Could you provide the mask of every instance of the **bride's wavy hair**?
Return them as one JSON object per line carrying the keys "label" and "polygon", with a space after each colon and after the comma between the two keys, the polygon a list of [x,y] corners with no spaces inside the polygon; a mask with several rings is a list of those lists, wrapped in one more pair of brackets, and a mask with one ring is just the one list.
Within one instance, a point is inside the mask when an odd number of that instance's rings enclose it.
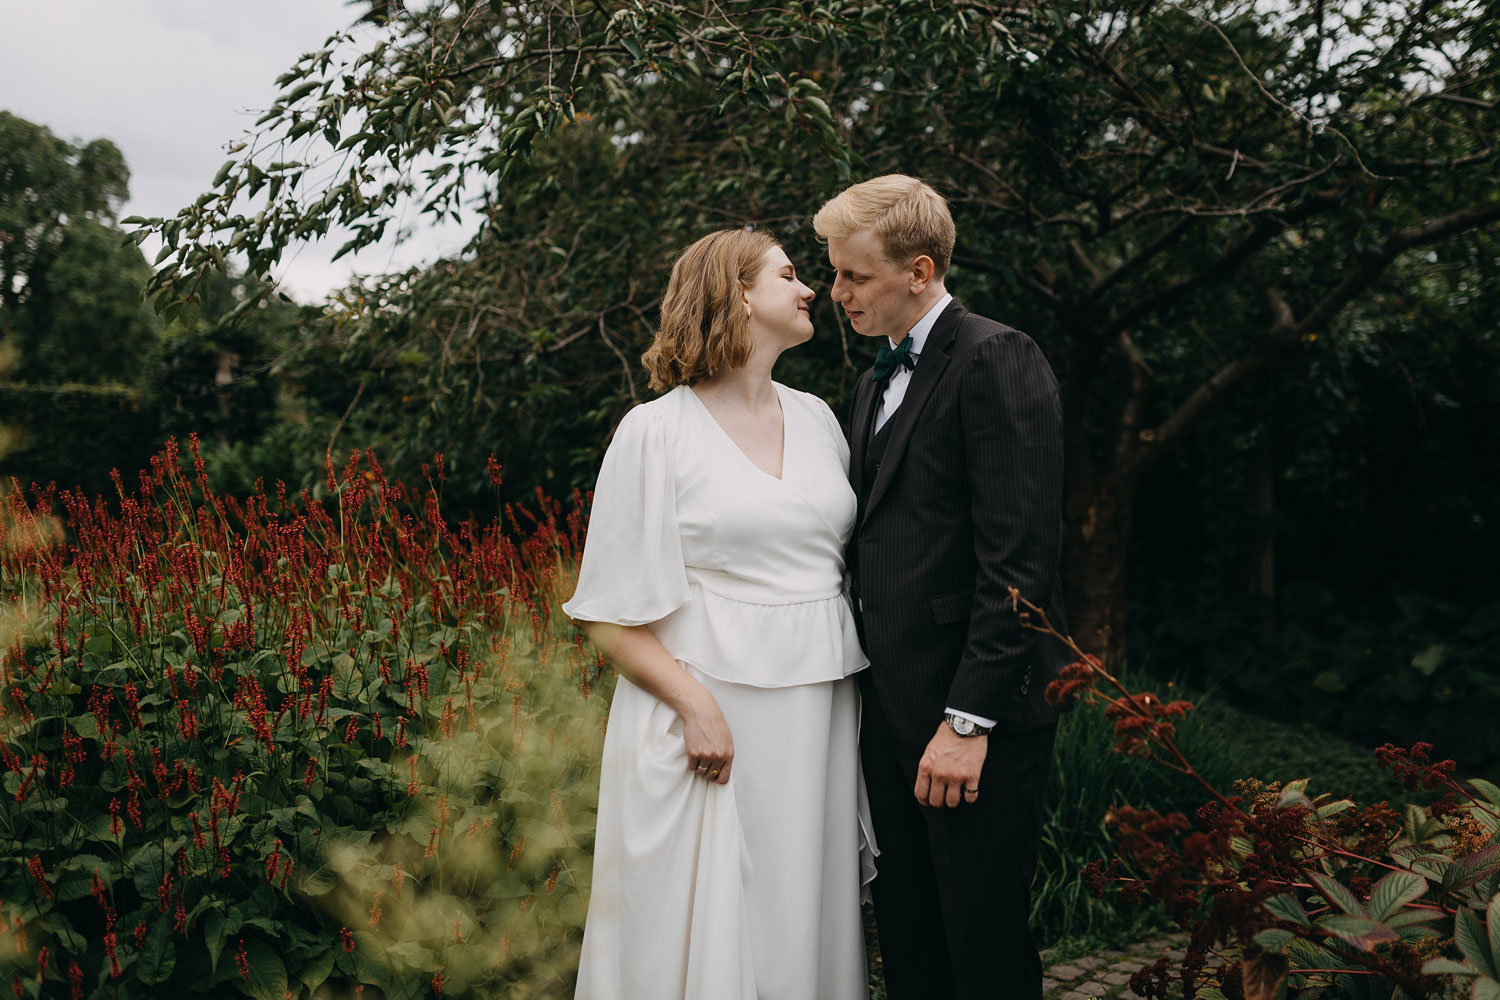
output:
{"label": "bride's wavy hair", "polygon": [[741,292],[752,286],[762,267],[765,253],[780,243],[764,231],[736,229],[716,231],[695,241],[676,258],[661,306],[661,324],[650,347],[641,357],[652,391],[664,391],[678,385],[692,385],[719,372],[746,365],[753,347]]}

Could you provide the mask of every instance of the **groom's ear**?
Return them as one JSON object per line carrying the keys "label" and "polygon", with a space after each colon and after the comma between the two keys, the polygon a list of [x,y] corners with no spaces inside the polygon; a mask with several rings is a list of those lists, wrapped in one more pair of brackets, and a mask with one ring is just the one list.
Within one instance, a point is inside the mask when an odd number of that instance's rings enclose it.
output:
{"label": "groom's ear", "polygon": [[909,289],[912,294],[919,295],[923,293],[934,277],[935,271],[935,264],[931,257],[924,254],[918,256],[912,261],[909,274]]}

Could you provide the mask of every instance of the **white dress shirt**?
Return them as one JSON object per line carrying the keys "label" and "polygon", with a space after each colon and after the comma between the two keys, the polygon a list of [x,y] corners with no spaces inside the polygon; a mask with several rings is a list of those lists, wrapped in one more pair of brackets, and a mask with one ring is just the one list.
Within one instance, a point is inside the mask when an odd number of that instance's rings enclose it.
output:
{"label": "white dress shirt", "polygon": [[[904,366],[898,366],[887,382],[883,394],[878,402],[873,431],[878,432],[903,400],[912,372]],[[907,334],[907,338],[911,339],[910,355],[914,363],[924,347],[927,337],[941,313],[952,300],[952,294],[946,294],[922,316]],[[887,339],[891,347],[895,348],[898,342]]]}
{"label": "white dress shirt", "polygon": [[[873,431],[878,432],[900,405],[903,400],[913,372],[904,366],[898,366],[886,384],[882,394],[878,400]],[[915,362],[924,348],[926,339],[942,312],[952,300],[952,294],[946,294],[922,316],[906,335],[911,340],[910,355]],[[970,720],[986,728],[994,728],[996,720],[948,707],[947,712]],[[898,342],[887,339],[891,347],[895,348]]]}

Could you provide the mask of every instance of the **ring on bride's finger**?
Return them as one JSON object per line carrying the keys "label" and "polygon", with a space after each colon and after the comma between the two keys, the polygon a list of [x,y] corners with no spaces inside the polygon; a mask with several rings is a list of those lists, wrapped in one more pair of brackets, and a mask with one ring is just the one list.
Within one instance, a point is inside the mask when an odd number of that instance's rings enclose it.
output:
{"label": "ring on bride's finger", "polygon": [[709,769],[708,764],[701,764],[696,767],[697,772],[702,773],[706,773]]}
{"label": "ring on bride's finger", "polygon": [[708,771],[708,778],[714,779],[718,777],[722,770],[718,768]]}

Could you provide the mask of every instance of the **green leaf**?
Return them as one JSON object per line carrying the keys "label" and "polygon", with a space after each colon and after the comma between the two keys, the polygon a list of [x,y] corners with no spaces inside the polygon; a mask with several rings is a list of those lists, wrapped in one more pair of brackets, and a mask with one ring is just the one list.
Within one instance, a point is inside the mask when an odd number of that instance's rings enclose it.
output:
{"label": "green leaf", "polygon": [[284,964],[275,948],[268,943],[257,938],[251,938],[244,943],[250,974],[248,979],[235,978],[234,983],[244,993],[259,1000],[281,1000],[287,991],[288,979]]}
{"label": "green leaf", "polygon": [[211,961],[211,971],[217,973],[217,964],[226,938],[226,917],[224,911],[216,909],[208,913],[204,920],[204,937]]}
{"label": "green leaf", "polygon": [[165,870],[166,858],[163,846],[158,844],[147,844],[134,853],[127,863],[127,868],[138,893],[144,898],[154,899]]}
{"label": "green leaf", "polygon": [[1317,812],[1318,816],[1325,819],[1338,814],[1354,807],[1355,803],[1350,799],[1341,799],[1325,803],[1317,808]]}
{"label": "green leaf", "polygon": [[316,991],[328,978],[332,971],[334,963],[334,951],[331,945],[303,966],[298,975],[298,979],[311,990]]}
{"label": "green leaf", "polygon": [[1306,913],[1300,902],[1293,896],[1289,894],[1279,894],[1267,898],[1263,904],[1266,909],[1278,918],[1307,927],[1311,925]]}
{"label": "green leaf", "polygon": [[1399,936],[1389,928],[1378,922],[1365,917],[1345,915],[1331,915],[1320,918],[1316,923],[1319,927],[1327,930],[1361,950],[1372,951],[1378,944],[1398,940]]}
{"label": "green leaf", "polygon": [[1411,665],[1423,675],[1429,677],[1441,666],[1447,656],[1447,647],[1439,643],[1431,646],[1412,657]]}
{"label": "green leaf", "polygon": [[1369,904],[1369,912],[1375,919],[1383,921],[1390,917],[1408,903],[1422,896],[1427,888],[1427,881],[1421,876],[1413,872],[1395,871],[1385,876],[1372,888]]}
{"label": "green leaf", "polygon": [[279,99],[280,103],[286,104],[290,104],[305,96],[318,86],[318,81],[314,80],[310,80],[302,83]]}
{"label": "green leaf", "polygon": [[99,871],[101,879],[107,887],[112,884],[111,865],[98,855],[82,854],[73,856],[61,864],[53,884],[53,891],[60,900],[71,900],[87,896],[92,892],[93,872],[96,867]]}
{"label": "green leaf", "polygon": [[1471,786],[1493,805],[1500,806],[1500,787],[1486,780],[1477,778],[1471,778],[1466,781]]}
{"label": "green leaf", "polygon": [[1456,859],[1444,877],[1444,887],[1453,890],[1460,890],[1475,884],[1500,869],[1500,843],[1486,847],[1465,857]]}
{"label": "green leaf", "polygon": [[339,875],[329,867],[322,867],[310,874],[302,881],[301,888],[302,893],[310,897],[319,897],[325,895],[339,885]]}
{"label": "green leaf", "polygon": [[1367,912],[1356,896],[1344,885],[1331,877],[1316,873],[1310,876],[1324,898],[1347,914],[1363,917]]}
{"label": "green leaf", "polygon": [[1312,685],[1320,691],[1329,694],[1337,694],[1346,690],[1347,685],[1336,671],[1330,670],[1325,670],[1316,675],[1312,681]]}
{"label": "green leaf", "polygon": [[1430,878],[1436,878],[1443,881],[1446,888],[1446,874],[1452,865],[1452,861],[1445,856],[1436,854],[1424,854],[1411,861],[1411,867],[1413,871],[1424,873]]}
{"label": "green leaf", "polygon": [[1287,946],[1296,937],[1291,931],[1273,928],[1262,931],[1255,936],[1254,941],[1265,950],[1280,953],[1284,951]]}
{"label": "green leaf", "polygon": [[1500,982],[1486,977],[1480,977],[1475,979],[1471,987],[1471,1000],[1500,1000]]}
{"label": "green leaf", "polygon": [[1467,960],[1488,976],[1496,978],[1496,971],[1494,957],[1490,949],[1487,934],[1478,917],[1468,908],[1458,910],[1455,921],[1455,940]]}
{"label": "green leaf", "polygon": [[390,976],[384,987],[387,1000],[424,1000],[428,994],[426,979],[410,975]]}
{"label": "green leaf", "polygon": [[1423,964],[1421,971],[1426,975],[1452,975],[1475,976],[1479,975],[1478,970],[1448,958],[1431,958]]}
{"label": "green leaf", "polygon": [[[1486,914],[1486,919],[1488,934],[1488,942],[1492,958],[1500,959],[1500,895],[1496,895],[1489,901]],[[1500,964],[1500,962],[1492,962],[1492,964]]]}
{"label": "green leaf", "polygon": [[175,966],[175,948],[171,940],[172,928],[166,917],[159,917],[153,925],[140,949],[136,973],[141,982],[148,985],[163,983],[171,974]]}

